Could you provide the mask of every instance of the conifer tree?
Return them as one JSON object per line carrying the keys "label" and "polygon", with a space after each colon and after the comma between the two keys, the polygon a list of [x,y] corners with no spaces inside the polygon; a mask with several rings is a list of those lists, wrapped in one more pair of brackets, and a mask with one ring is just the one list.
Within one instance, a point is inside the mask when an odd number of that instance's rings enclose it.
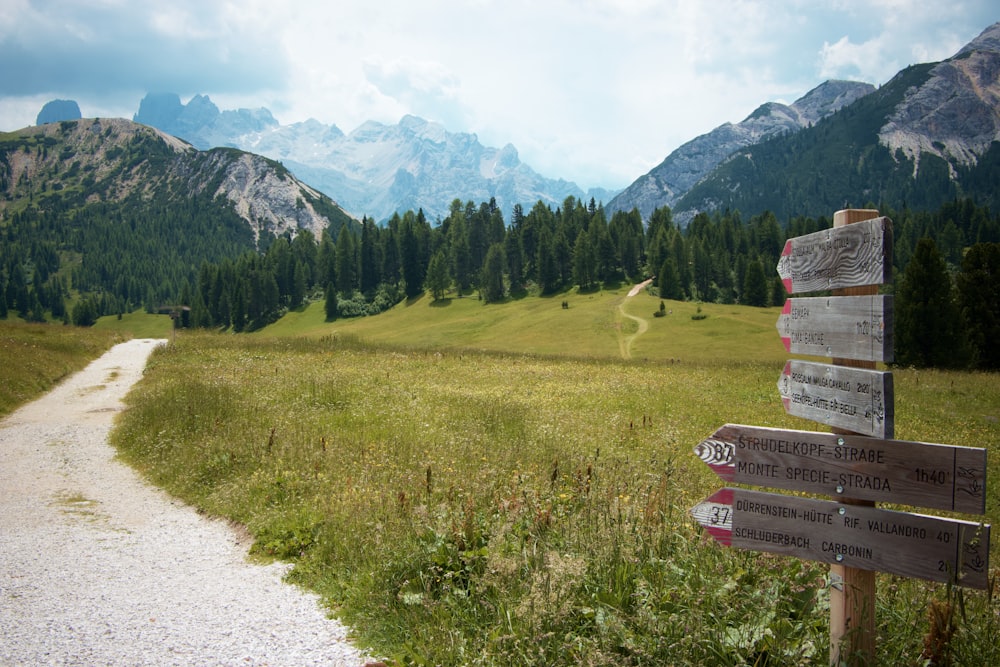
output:
{"label": "conifer tree", "polygon": [[425,282],[427,287],[431,292],[432,296],[435,301],[442,299],[445,295],[450,284],[451,280],[448,269],[448,261],[443,248],[437,251],[431,259],[429,264]]}
{"label": "conifer tree", "polygon": [[959,304],[968,329],[968,336],[976,357],[976,367],[988,370],[1000,370],[1000,284],[1000,243],[984,243],[971,246],[962,259],[961,271],[956,278]]}
{"label": "conifer tree", "polygon": [[750,306],[765,307],[768,303],[768,288],[764,273],[763,268],[759,259],[753,259],[747,263],[746,273],[744,281],[744,286],[742,303]]}
{"label": "conifer tree", "polygon": [[336,278],[338,291],[342,294],[349,297],[358,286],[357,254],[356,254],[354,237],[346,225],[341,229],[337,239],[335,251],[336,261]]}
{"label": "conifer tree", "polygon": [[673,256],[668,255],[664,260],[661,266],[657,279],[659,287],[659,296],[664,299],[679,300],[683,300],[683,293],[680,282],[680,276],[677,269],[675,260]]}
{"label": "conifer tree", "polygon": [[495,303],[501,301],[505,296],[504,275],[504,269],[506,261],[503,245],[499,243],[494,243],[490,247],[485,258],[480,284],[484,300],[488,303]]}
{"label": "conifer tree", "polygon": [[325,291],[325,315],[326,321],[331,321],[337,318],[338,314],[338,306],[336,288],[333,282],[329,282],[326,286]]}
{"label": "conifer tree", "polygon": [[920,367],[959,367],[967,365],[970,355],[960,311],[954,297],[952,282],[945,262],[933,240],[925,237],[917,243],[912,257],[897,288],[894,308],[895,320],[895,359],[898,364]]}

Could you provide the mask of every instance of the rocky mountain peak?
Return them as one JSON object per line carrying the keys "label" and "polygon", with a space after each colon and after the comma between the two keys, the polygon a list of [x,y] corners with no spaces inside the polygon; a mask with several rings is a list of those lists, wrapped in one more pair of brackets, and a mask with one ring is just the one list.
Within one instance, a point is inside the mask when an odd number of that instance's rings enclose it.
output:
{"label": "rocky mountain peak", "polygon": [[791,105],[774,102],[764,103],[738,124],[726,123],[686,143],[671,153],[663,162],[611,200],[606,207],[609,213],[637,208],[646,220],[657,207],[672,206],[692,187],[736,151],[784,133],[795,132],[829,115],[875,90],[871,84],[847,81],[828,81],[811,90]]}
{"label": "rocky mountain peak", "polygon": [[920,85],[911,87],[879,133],[880,142],[894,151],[899,150],[907,157],[913,159],[917,170],[921,154],[926,153],[944,158],[951,166],[953,177],[956,166],[975,164],[979,156],[986,152],[993,142],[1000,140],[1000,22],[992,26],[950,58],[932,67],[929,78]]}
{"label": "rocky mountain peak", "polygon": [[131,196],[142,197],[209,194],[212,200],[226,199],[253,230],[256,239],[265,233],[282,234],[308,228],[317,238],[332,221],[327,215],[339,216],[338,223],[350,219],[337,205],[319,192],[297,180],[282,165],[261,156],[233,149],[198,150],[181,139],[154,128],[123,119],[100,118],[53,123],[12,133],[16,136],[0,159],[0,215],[4,209],[4,203],[35,195],[40,184],[50,192],[84,192],[87,201],[121,201]]}
{"label": "rocky mountain peak", "polygon": [[967,53],[977,51],[1000,52],[1000,22],[997,22],[987,28],[976,38],[957,52],[954,57],[957,58]]}
{"label": "rocky mountain peak", "polygon": [[542,177],[521,162],[516,149],[511,144],[499,149],[483,146],[475,134],[449,132],[441,124],[412,115],[404,115],[396,125],[368,120],[346,135],[334,125],[326,125],[314,119],[289,125],[280,125],[266,109],[218,112],[206,97],[198,96],[183,106],[176,97],[146,96],[135,119],[177,134],[197,147],[224,146],[235,147],[279,160],[299,177],[337,201],[357,217],[366,215],[382,221],[398,212],[421,207],[430,218],[446,216],[454,198],[481,202],[494,198],[502,210],[510,211],[516,203],[530,208],[539,199],[557,207],[569,196],[607,201],[613,193],[597,188],[586,193],[573,183]]}
{"label": "rocky mountain peak", "polygon": [[799,113],[803,125],[817,122],[875,90],[874,85],[844,80],[828,80],[810,91],[793,103],[792,107]]}
{"label": "rocky mountain peak", "polygon": [[83,118],[78,103],[73,100],[65,100],[57,99],[46,103],[40,111],[36,119],[36,125],[41,125],[68,120],[75,120]]}
{"label": "rocky mountain peak", "polygon": [[205,149],[217,146],[238,147],[229,138],[235,134],[240,135],[263,132],[276,127],[278,123],[266,108],[221,111],[207,95],[196,95],[185,105],[176,93],[149,93],[141,100],[138,112],[134,115],[133,120],[182,138],[199,148]]}

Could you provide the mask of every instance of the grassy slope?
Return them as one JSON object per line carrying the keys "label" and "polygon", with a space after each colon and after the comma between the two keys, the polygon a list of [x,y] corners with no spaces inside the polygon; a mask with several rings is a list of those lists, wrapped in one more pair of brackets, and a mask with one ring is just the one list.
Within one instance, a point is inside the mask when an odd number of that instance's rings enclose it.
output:
{"label": "grassy slope", "polygon": [[[664,301],[670,316],[655,318],[661,300],[643,291],[629,299],[627,287],[614,291],[580,295],[574,291],[547,298],[530,298],[487,306],[474,297],[434,302],[428,297],[405,303],[380,316],[324,322],[323,303],[314,303],[302,311],[290,313],[261,333],[268,336],[299,336],[348,335],[364,341],[408,347],[427,347],[441,349],[474,349],[600,359],[623,359],[622,345],[639,329],[637,323],[619,313],[622,305],[625,313],[647,320],[648,330],[633,340],[628,351],[631,360],[702,362],[728,361],[755,361],[783,364],[786,355],[774,328],[780,310],[711,304],[701,305],[703,320],[691,320],[699,307],[693,303]],[[567,301],[570,308],[562,309],[562,302]]]}
{"label": "grassy slope", "polygon": [[120,319],[116,316],[108,316],[99,318],[93,329],[99,331],[112,331],[121,332],[135,338],[169,338],[172,333],[172,322],[168,315],[149,315],[142,311],[137,311],[132,313],[124,314]]}
{"label": "grassy slope", "polygon": [[9,320],[0,322],[0,416],[7,414],[22,404],[42,394],[69,374],[81,369],[111,346],[124,338],[118,332],[87,329],[51,324],[27,324]]}

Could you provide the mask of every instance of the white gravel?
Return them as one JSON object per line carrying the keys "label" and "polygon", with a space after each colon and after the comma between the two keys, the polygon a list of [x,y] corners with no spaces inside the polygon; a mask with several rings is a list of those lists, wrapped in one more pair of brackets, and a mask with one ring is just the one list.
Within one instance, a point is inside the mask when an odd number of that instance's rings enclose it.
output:
{"label": "white gravel", "polygon": [[164,340],[132,340],[118,346],[40,399],[0,421],[0,665],[364,665],[368,658],[347,642],[345,626],[326,617],[315,596],[282,582],[285,565],[253,565],[245,559],[249,545],[226,523],[209,520],[140,479],[134,471],[116,460],[106,438],[124,395],[140,377],[150,352]]}

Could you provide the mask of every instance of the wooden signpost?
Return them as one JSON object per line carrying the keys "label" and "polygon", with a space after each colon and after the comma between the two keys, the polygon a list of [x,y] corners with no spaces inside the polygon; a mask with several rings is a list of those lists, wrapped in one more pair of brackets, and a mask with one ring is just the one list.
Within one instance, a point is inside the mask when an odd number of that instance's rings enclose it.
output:
{"label": "wooden signpost", "polygon": [[695,452],[723,481],[804,492],[976,514],[985,514],[986,492],[986,449],[805,431],[727,424],[696,446]]}
{"label": "wooden signpost", "polygon": [[789,294],[827,290],[850,287],[883,284],[891,281],[892,261],[892,227],[889,218],[880,217],[791,239],[786,242],[777,267],[778,272]]}
{"label": "wooden signpost", "polygon": [[788,299],[776,325],[784,345],[790,353],[832,358],[829,364],[795,360],[787,362],[777,382],[785,412],[830,426],[831,434],[727,424],[696,446],[695,453],[725,481],[829,495],[831,501],[725,487],[691,509],[694,517],[721,544],[831,563],[830,588],[831,665],[853,660],[874,663],[875,570],[982,589],[987,589],[990,525],[875,508],[875,501],[981,514],[985,512],[986,450],[894,440],[894,401],[892,373],[876,370],[876,363],[893,360],[892,297],[878,295],[878,286],[892,279],[892,222],[867,209],[836,212],[832,229],[787,240],[776,270],[789,293],[832,291],[831,296]]}
{"label": "wooden signpost", "polygon": [[986,589],[988,585],[989,526],[968,522],[855,505],[741,489],[723,488],[693,508],[692,513],[717,541],[728,546],[780,554],[867,570],[884,572],[942,582],[952,581],[967,587]]}
{"label": "wooden signpost", "polygon": [[788,352],[798,354],[891,362],[893,358],[893,297],[889,295],[797,298],[786,300],[776,325],[783,344]]}
{"label": "wooden signpost", "polygon": [[882,438],[892,436],[894,421],[893,383],[891,373],[795,360],[787,362],[778,380],[778,388],[785,411],[790,414],[851,431]]}

